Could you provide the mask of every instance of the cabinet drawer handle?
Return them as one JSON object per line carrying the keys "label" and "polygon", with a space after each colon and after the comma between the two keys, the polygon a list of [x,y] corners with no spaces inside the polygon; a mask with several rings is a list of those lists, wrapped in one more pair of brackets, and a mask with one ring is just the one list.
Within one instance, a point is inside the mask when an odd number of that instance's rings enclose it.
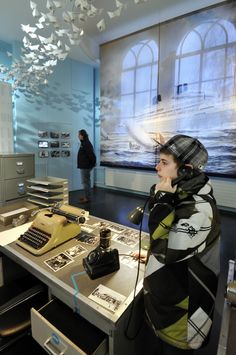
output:
{"label": "cabinet drawer handle", "polygon": [[[65,353],[66,347],[63,348],[65,349],[58,349],[57,346],[53,340],[53,339],[54,338],[50,337],[45,341],[44,346],[45,348],[48,353],[54,355],[64,355]],[[60,342],[60,345],[64,345],[64,344]]]}
{"label": "cabinet drawer handle", "polygon": [[16,172],[19,174],[24,174],[25,172],[24,168],[19,168],[15,170],[17,171]]}

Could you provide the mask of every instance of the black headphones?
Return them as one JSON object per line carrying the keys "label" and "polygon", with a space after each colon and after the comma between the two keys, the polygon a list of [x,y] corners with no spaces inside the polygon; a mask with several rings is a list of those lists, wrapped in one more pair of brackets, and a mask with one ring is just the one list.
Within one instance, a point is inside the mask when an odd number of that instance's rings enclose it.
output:
{"label": "black headphones", "polygon": [[178,169],[177,173],[178,177],[182,177],[182,178],[187,180],[192,178],[193,176],[193,168],[189,166],[183,165],[181,165]]}
{"label": "black headphones", "polygon": [[183,165],[182,165],[178,168],[177,173],[178,177],[173,180],[172,181],[172,186],[176,185],[182,180],[188,180],[192,178],[194,174],[193,168],[189,166]]}

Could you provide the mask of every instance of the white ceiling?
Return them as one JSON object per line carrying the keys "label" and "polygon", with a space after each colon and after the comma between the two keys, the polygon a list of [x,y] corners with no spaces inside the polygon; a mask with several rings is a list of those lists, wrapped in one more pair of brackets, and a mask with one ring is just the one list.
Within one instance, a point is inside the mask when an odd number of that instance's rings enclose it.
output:
{"label": "white ceiling", "polygon": [[[91,64],[98,64],[99,60],[99,44],[103,43],[122,36],[153,25],[174,17],[217,3],[224,1],[222,0],[146,0],[139,4],[135,4],[135,0],[118,0],[124,4],[127,4],[127,9],[122,11],[121,16],[115,18],[111,20],[105,11],[113,11],[116,9],[115,4],[115,0],[89,0],[98,8],[104,8],[103,14],[89,19],[84,26],[85,34],[83,41],[79,47],[72,47],[69,56],[74,59]],[[0,0],[0,40],[7,42],[11,42],[17,40],[21,41],[25,34],[21,29],[21,24],[34,26],[35,22],[35,18],[33,18],[30,6],[30,0]],[[105,31],[99,32],[95,24],[103,17],[107,25]],[[46,0],[32,0],[38,5],[38,9],[43,12],[49,12],[46,9]],[[65,0],[68,4],[72,0]]]}

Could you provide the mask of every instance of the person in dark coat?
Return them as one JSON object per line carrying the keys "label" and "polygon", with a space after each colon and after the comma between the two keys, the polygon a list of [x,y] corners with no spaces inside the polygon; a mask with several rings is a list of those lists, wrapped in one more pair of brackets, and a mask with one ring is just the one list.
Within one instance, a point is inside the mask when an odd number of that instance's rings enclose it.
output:
{"label": "person in dark coat", "polygon": [[96,164],[96,157],[93,146],[89,139],[87,131],[83,129],[78,132],[78,137],[81,143],[78,151],[77,160],[77,166],[80,170],[82,184],[84,189],[85,196],[80,198],[80,202],[82,203],[86,203],[90,201],[91,197],[91,171],[94,167]]}

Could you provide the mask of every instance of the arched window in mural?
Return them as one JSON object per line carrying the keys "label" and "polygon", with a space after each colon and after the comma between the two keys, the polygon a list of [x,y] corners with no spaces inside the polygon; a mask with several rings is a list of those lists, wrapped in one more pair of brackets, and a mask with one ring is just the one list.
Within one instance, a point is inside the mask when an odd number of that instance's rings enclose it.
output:
{"label": "arched window in mural", "polygon": [[157,44],[153,39],[140,42],[131,48],[125,56],[122,63],[121,84],[121,117],[136,117],[149,109],[152,104],[156,103],[157,96],[158,60],[158,49]]}
{"label": "arched window in mural", "polygon": [[177,50],[176,56],[175,79],[175,95],[186,94],[188,97],[192,95],[196,97],[198,95],[202,98],[213,98],[222,99],[230,97],[236,94],[235,89],[235,63],[234,59],[236,54],[236,33],[235,26],[227,20],[219,20],[215,21],[211,20],[196,27],[184,37]]}

